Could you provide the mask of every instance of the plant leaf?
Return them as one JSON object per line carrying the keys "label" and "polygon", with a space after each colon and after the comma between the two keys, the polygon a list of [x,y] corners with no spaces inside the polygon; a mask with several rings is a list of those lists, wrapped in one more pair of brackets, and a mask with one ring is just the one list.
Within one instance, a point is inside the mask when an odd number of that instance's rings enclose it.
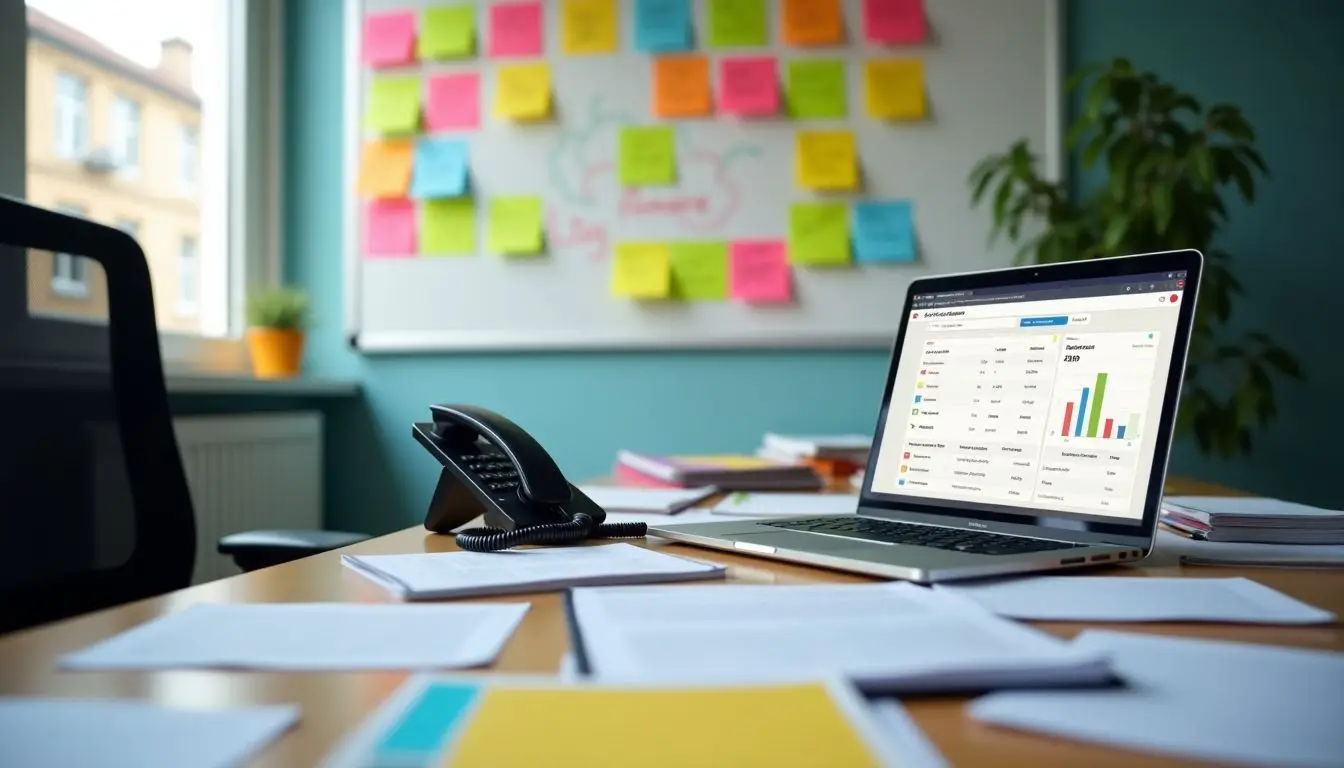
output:
{"label": "plant leaf", "polygon": [[1109,138],[1108,134],[1104,133],[1099,133],[1091,139],[1084,150],[1082,158],[1083,168],[1089,168],[1093,167],[1105,148]]}
{"label": "plant leaf", "polygon": [[1123,240],[1132,221],[1132,216],[1127,213],[1113,216],[1107,225],[1102,241],[1103,249],[1109,253],[1113,253]]}
{"label": "plant leaf", "polygon": [[1083,114],[1090,120],[1095,121],[1101,116],[1102,109],[1105,103],[1111,96],[1113,85],[1113,75],[1107,73],[1094,81],[1088,90]]}
{"label": "plant leaf", "polygon": [[1164,234],[1169,226],[1173,216],[1173,190],[1171,184],[1159,181],[1151,189],[1151,199],[1154,212],[1155,227],[1158,234]]}
{"label": "plant leaf", "polygon": [[1239,191],[1244,200],[1248,202],[1253,202],[1254,198],[1254,183],[1251,174],[1250,169],[1246,166],[1238,162],[1232,162],[1230,169]]}
{"label": "plant leaf", "polygon": [[1203,187],[1211,187],[1213,180],[1212,159],[1207,145],[1201,142],[1192,147],[1190,157],[1193,169],[1197,178]]}
{"label": "plant leaf", "polygon": [[1298,380],[1304,379],[1304,372],[1297,360],[1285,350],[1274,345],[1262,351],[1262,359],[1288,377]]}

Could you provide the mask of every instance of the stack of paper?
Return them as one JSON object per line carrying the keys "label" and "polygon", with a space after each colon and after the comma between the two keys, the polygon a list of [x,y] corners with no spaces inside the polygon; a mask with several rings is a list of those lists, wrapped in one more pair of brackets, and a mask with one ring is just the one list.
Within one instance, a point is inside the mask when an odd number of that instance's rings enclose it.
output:
{"label": "stack of paper", "polygon": [[969,600],[904,583],[846,585],[675,587],[625,587],[578,589],[569,593],[576,658],[580,671],[600,679],[683,679],[706,675],[738,680],[840,674],[872,693],[987,689],[1001,686],[1103,683],[1110,678],[1104,654],[1078,651],[1059,639],[1022,624],[999,618]]}
{"label": "stack of paper", "polygon": [[718,515],[728,515],[758,518],[789,516],[810,516],[852,514],[856,512],[858,501],[856,496],[848,494],[753,493],[740,492],[729,495],[712,507],[712,513]]}
{"label": "stack of paper", "polygon": [[1268,544],[1212,542],[1194,539],[1164,530],[1158,530],[1153,554],[1175,554],[1184,564],[1199,565],[1252,565],[1281,567],[1344,567],[1344,545]]}
{"label": "stack of paper", "polygon": [[810,466],[804,463],[776,461],[753,456],[726,454],[691,456],[658,456],[623,450],[618,453],[615,473],[618,480],[629,485],[661,487],[686,487],[713,486],[725,491],[748,490],[819,490],[824,484],[822,477]]}
{"label": "stack of paper", "polygon": [[341,562],[407,600],[426,600],[510,593],[536,592],[585,585],[654,583],[722,578],[727,571],[724,566],[661,553],[626,543],[600,545],[526,549],[487,553],[463,552],[386,555],[343,555]]}
{"label": "stack of paper", "polygon": [[579,489],[606,512],[626,512],[671,515],[692,507],[718,492],[715,487],[684,488],[673,488],[667,489],[612,486],[584,486]]}
{"label": "stack of paper", "polygon": [[802,462],[810,465],[826,478],[835,481],[847,479],[866,465],[873,440],[872,435],[852,434],[822,435],[788,435],[766,432],[756,454],[761,457],[779,461]]}
{"label": "stack of paper", "polygon": [[1344,511],[1324,509],[1271,498],[1239,497],[1177,496],[1163,498],[1162,521],[1173,527],[1209,541],[1223,542],[1298,544],[1344,544]]}

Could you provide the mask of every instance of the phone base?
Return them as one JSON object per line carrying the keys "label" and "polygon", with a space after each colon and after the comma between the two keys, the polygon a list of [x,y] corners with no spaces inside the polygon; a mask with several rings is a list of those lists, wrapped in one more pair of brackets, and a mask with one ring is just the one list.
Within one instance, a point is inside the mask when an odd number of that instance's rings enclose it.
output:
{"label": "phone base", "polygon": [[487,509],[466,484],[453,475],[449,468],[443,467],[425,517],[424,528],[436,533],[447,534],[484,515],[486,526],[512,528],[511,520],[496,511]]}

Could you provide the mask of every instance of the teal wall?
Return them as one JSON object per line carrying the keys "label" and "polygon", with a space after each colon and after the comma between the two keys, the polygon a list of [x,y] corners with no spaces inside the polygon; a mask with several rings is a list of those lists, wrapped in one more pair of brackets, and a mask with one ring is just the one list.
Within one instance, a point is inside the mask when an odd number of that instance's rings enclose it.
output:
{"label": "teal wall", "polygon": [[[311,373],[358,377],[364,382],[364,401],[336,405],[329,414],[329,525],[381,532],[418,522],[436,476],[435,464],[409,437],[409,423],[423,417],[430,402],[469,402],[499,410],[534,433],[573,478],[605,474],[618,447],[660,451],[751,450],[763,431],[872,431],[885,368],[886,353],[729,353],[361,356],[348,349],[343,338],[341,243],[342,4],[331,0],[286,0],[286,93],[291,94],[286,129],[287,279],[311,290],[315,315],[307,362]],[[1325,13],[1326,1],[1273,4],[1224,0],[1129,0],[1077,0],[1069,4],[1071,61],[1125,53],[1145,65],[1181,73],[1193,90],[1243,103],[1265,138],[1265,155],[1278,173],[1262,204],[1240,218],[1226,245],[1244,259],[1245,278],[1254,288],[1253,301],[1243,308],[1245,318],[1292,341],[1318,379],[1293,391],[1284,421],[1265,439],[1258,460],[1211,467],[1182,450],[1174,468],[1265,492],[1326,499],[1333,494],[1321,465],[1291,448],[1322,421],[1308,417],[1329,405],[1325,391],[1332,378],[1307,334],[1286,331],[1311,325],[1309,296],[1322,269],[1339,278],[1339,262],[1328,257],[1326,246],[1342,251],[1341,218],[1324,216],[1326,203],[1339,197],[1320,175],[1329,156],[1342,168],[1339,116],[1303,114],[1314,104],[1306,94],[1322,94],[1344,71],[1320,20],[1289,9],[1298,5]],[[1263,34],[1277,27],[1283,43]]]}

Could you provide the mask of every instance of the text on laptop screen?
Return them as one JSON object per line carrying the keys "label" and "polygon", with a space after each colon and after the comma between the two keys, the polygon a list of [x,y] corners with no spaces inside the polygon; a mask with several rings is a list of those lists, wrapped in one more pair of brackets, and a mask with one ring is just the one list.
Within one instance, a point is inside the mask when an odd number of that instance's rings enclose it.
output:
{"label": "text on laptop screen", "polygon": [[1166,390],[1186,275],[1179,272],[916,296],[899,358],[870,488],[874,493],[1056,511],[1093,519],[1140,523],[1157,444],[1157,427]]}

